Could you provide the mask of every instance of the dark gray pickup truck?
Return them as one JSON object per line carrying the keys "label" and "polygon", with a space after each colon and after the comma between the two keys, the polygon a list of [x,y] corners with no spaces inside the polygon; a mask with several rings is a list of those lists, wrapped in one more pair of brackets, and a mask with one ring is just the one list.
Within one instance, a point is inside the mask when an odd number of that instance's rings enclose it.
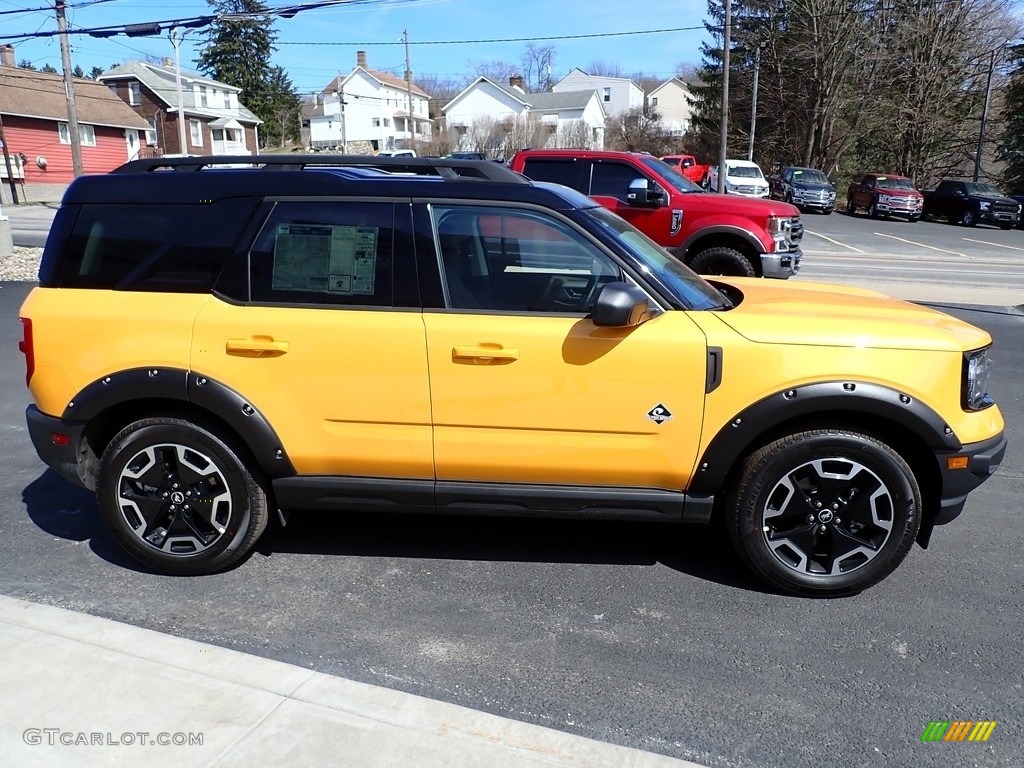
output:
{"label": "dark gray pickup truck", "polygon": [[923,217],[943,217],[950,223],[957,223],[967,226],[975,226],[980,223],[991,224],[1007,230],[1018,225],[1020,217],[1021,205],[1014,200],[1004,195],[995,186],[985,183],[950,180],[943,180],[934,191],[923,191],[924,199]]}

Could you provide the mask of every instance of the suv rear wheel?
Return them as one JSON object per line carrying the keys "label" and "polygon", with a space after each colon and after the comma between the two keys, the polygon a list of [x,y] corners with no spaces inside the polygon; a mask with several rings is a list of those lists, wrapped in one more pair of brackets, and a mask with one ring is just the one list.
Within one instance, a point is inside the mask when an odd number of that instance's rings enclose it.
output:
{"label": "suv rear wheel", "polygon": [[102,455],[97,493],[101,516],[114,537],[136,559],[156,570],[179,575],[201,575],[226,569],[245,556],[268,524],[267,496],[234,447],[210,430],[179,418],[148,418],[130,424],[114,437]]}
{"label": "suv rear wheel", "polygon": [[894,449],[873,437],[850,431],[829,429],[796,433],[762,447],[745,461],[739,483],[728,502],[726,525],[738,554],[752,572],[783,590],[803,595],[834,596],[857,593],[885,578],[900,564],[910,550],[920,526],[921,494],[913,471]]}
{"label": "suv rear wheel", "polygon": [[716,275],[740,277],[756,277],[756,271],[748,259],[738,250],[727,247],[712,247],[699,252],[692,260],[689,265],[695,272],[705,275]]}

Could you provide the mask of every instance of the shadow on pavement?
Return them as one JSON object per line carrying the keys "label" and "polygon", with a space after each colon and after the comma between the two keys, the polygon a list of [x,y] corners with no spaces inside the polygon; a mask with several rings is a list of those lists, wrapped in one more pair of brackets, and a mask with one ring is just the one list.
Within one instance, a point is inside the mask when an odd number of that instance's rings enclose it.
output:
{"label": "shadow on pavement", "polygon": [[22,490],[22,499],[29,517],[36,526],[52,536],[79,542],[88,541],[92,551],[101,558],[117,566],[139,572],[151,572],[124,552],[108,533],[99,515],[94,494],[67,481],[51,469],[47,470]]}
{"label": "shadow on pavement", "polygon": [[[693,577],[749,591],[767,591],[742,566],[724,535],[715,527],[675,524],[403,514],[302,512],[291,514],[286,528],[273,520],[255,547],[255,554],[270,557],[277,553],[523,562],[642,565],[661,564]],[[107,531],[99,515],[94,494],[67,481],[49,469],[22,490],[22,498],[31,521],[47,534],[74,541],[88,541],[94,554],[116,566],[143,573],[156,573],[125,553]]]}

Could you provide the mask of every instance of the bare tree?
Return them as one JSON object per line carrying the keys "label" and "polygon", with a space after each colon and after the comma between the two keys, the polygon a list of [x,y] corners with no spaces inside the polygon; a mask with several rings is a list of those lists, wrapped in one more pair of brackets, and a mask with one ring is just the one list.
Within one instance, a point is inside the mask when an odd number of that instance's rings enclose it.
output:
{"label": "bare tree", "polygon": [[590,63],[583,69],[590,75],[596,77],[625,77],[624,71],[620,65],[613,62],[602,60],[597,60]]}
{"label": "bare tree", "polygon": [[526,90],[530,92],[545,92],[550,90],[552,84],[551,75],[555,57],[555,47],[550,45],[540,46],[528,43],[521,57],[522,68],[521,73],[524,79]]}
{"label": "bare tree", "polygon": [[483,76],[499,84],[507,84],[510,78],[518,74],[518,67],[513,63],[495,60],[487,62],[480,62],[475,65],[471,65],[475,74],[474,78],[478,76]]}
{"label": "bare tree", "polygon": [[649,112],[640,107],[635,107],[620,115],[606,120],[606,142],[609,148],[634,152],[646,152],[659,156],[667,153],[671,147],[671,137],[667,135],[660,121],[660,115],[656,112]]}
{"label": "bare tree", "polygon": [[572,120],[559,125],[555,140],[557,148],[578,149],[593,149],[593,129],[582,120]]}
{"label": "bare tree", "polygon": [[520,149],[546,147],[552,134],[541,122],[536,115],[531,115],[527,113],[503,121],[501,125],[504,135],[500,145],[500,151],[491,152],[493,157],[510,158]]}

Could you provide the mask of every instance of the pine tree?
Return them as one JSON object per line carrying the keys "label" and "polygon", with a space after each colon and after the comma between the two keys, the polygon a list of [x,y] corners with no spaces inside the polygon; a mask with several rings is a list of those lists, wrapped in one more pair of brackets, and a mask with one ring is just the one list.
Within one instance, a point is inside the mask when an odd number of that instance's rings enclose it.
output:
{"label": "pine tree", "polygon": [[219,16],[205,34],[203,49],[196,63],[201,72],[211,78],[241,88],[240,102],[265,122],[261,134],[261,144],[281,132],[273,127],[278,124],[277,103],[280,95],[273,84],[275,73],[271,63],[271,55],[276,49],[274,45],[277,36],[267,5],[261,0],[207,0]]}
{"label": "pine tree", "polygon": [[997,159],[1006,165],[1001,179],[1009,194],[1024,194],[1024,45],[1017,45],[1010,49],[1013,62],[1013,69],[1004,92],[1004,102],[1002,112],[1004,127],[1002,137],[997,149]]}

